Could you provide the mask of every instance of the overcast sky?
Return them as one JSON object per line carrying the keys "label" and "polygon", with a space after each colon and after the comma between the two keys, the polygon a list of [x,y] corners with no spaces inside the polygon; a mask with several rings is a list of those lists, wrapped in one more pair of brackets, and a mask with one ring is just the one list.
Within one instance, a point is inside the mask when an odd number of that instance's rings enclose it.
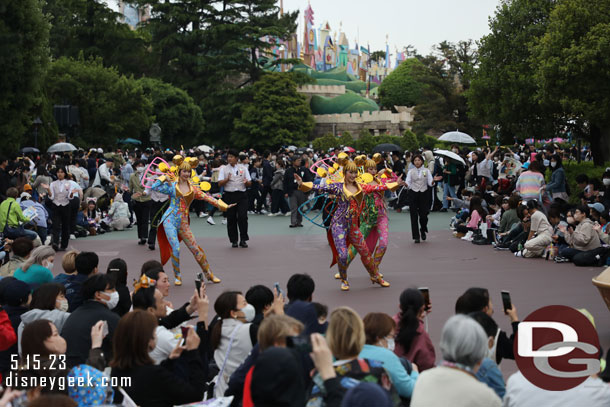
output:
{"label": "overcast sky", "polygon": [[[338,31],[340,22],[351,46],[358,37],[360,45],[365,46],[368,41],[372,50],[385,50],[386,33],[389,37],[390,51],[393,55],[395,46],[401,51],[404,46],[411,44],[423,55],[429,54],[433,45],[445,40],[452,42],[470,39],[476,40],[489,32],[488,20],[493,14],[500,1],[495,0],[310,0],[314,15],[314,24],[317,29],[327,19],[332,29]],[[284,10],[300,10],[299,23],[299,40],[302,41],[303,25],[303,11],[307,6],[307,0],[284,0]]]}

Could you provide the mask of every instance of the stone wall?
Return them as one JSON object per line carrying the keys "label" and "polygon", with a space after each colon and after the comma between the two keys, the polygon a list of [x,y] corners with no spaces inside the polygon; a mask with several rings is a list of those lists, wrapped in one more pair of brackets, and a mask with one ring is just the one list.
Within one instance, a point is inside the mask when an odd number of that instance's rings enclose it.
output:
{"label": "stone wall", "polygon": [[328,133],[336,134],[348,131],[355,137],[364,129],[369,131],[375,135],[384,134],[387,132],[392,135],[400,135],[406,130],[411,128],[410,123],[413,119],[413,108],[405,108],[399,113],[394,113],[391,111],[380,111],[346,114],[314,115],[315,125],[312,137],[316,138]]}
{"label": "stone wall", "polygon": [[309,99],[314,95],[329,97],[335,97],[346,93],[346,89],[344,85],[305,85],[297,88],[298,92],[305,95]]}

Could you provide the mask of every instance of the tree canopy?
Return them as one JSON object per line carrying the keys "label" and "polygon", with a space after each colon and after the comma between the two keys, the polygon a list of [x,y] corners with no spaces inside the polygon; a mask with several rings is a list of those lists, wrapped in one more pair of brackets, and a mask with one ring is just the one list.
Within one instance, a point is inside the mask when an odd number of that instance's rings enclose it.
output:
{"label": "tree canopy", "polygon": [[425,66],[418,58],[409,58],[403,62],[384,79],[379,88],[380,103],[383,107],[390,108],[394,106],[413,106],[418,104],[421,100],[424,89],[424,85],[421,81],[421,77],[425,74]]}

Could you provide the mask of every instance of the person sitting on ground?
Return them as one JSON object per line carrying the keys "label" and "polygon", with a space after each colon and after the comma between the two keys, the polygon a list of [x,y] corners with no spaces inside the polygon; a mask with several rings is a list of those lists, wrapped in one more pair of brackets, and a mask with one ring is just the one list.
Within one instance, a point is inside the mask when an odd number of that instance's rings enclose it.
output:
{"label": "person sitting on ground", "polygon": [[0,267],[0,276],[2,277],[13,276],[15,271],[20,268],[27,259],[32,251],[34,247],[32,240],[26,237],[21,237],[14,240],[11,246],[11,253],[12,253],[8,262]]}
{"label": "person sitting on ground", "polygon": [[54,281],[52,272],[54,259],[56,254],[51,246],[40,246],[33,250],[27,260],[23,264],[23,265],[14,272],[14,277],[27,283],[33,285],[38,285]]}
{"label": "person sitting on ground", "polygon": [[77,254],[78,256],[79,251],[75,250],[71,250],[64,254],[62,261],[62,266],[64,273],[59,274],[53,278],[53,282],[58,283],[63,285],[71,278],[69,277],[77,274],[75,262]]}
{"label": "person sitting on ground", "polygon": [[473,232],[478,230],[481,223],[485,221],[485,218],[487,214],[483,208],[481,202],[481,198],[478,196],[473,196],[470,201],[470,207],[469,212],[470,214],[469,219],[466,225],[456,225],[456,230],[455,235],[458,236],[461,234],[469,237],[469,231],[472,237]]}
{"label": "person sitting on ground", "polygon": [[130,292],[127,286],[127,279],[128,271],[126,262],[120,258],[116,258],[111,260],[107,268],[107,275],[113,280],[116,290],[119,294],[119,301],[115,308],[111,310],[120,316],[122,316],[130,311],[132,304]]}
{"label": "person sitting on ground", "polygon": [[599,248],[601,245],[600,239],[592,221],[589,218],[589,207],[585,205],[579,205],[573,212],[573,219],[578,223],[575,229],[559,225],[559,229],[564,235],[565,240],[569,247],[560,247],[559,252],[560,258],[555,260],[559,262],[567,260],[570,261],[579,253],[593,250]]}
{"label": "person sitting on ground", "polygon": [[122,231],[130,225],[130,215],[129,208],[128,204],[123,201],[122,194],[115,194],[114,200],[108,213],[108,215],[111,219],[109,224],[112,229],[118,231]]}
{"label": "person sitting on ground", "polygon": [[424,325],[423,319],[427,314],[424,298],[420,291],[416,289],[409,288],[403,291],[400,296],[400,312],[393,317],[397,327],[394,353],[399,357],[403,357],[416,364],[420,373],[435,366],[436,355],[434,347]]}
{"label": "person sitting on ground", "polygon": [[275,299],[273,292],[268,287],[261,285],[255,285],[248,290],[245,295],[246,301],[250,304],[252,304],[255,309],[255,316],[252,322],[250,334],[253,344],[257,344],[257,332],[261,322],[262,322],[264,317],[272,311],[272,306]]}
{"label": "person sitting on ground", "polygon": [[99,259],[96,253],[92,252],[80,252],[75,257],[76,274],[69,275],[63,283],[66,288],[66,295],[69,305],[69,312],[72,312],[84,303],[81,291],[81,288],[88,277],[98,273],[98,269]]}
{"label": "person sitting on ground", "polygon": [[21,208],[16,200],[19,195],[17,188],[11,187],[6,190],[7,197],[0,205],[0,232],[3,232],[5,237],[12,239],[15,239],[19,237],[26,237],[33,241],[38,239],[38,243],[35,246],[41,245],[37,233],[31,230],[24,229],[20,224],[29,222],[31,220],[24,216]]}
{"label": "person sitting on ground", "polygon": [[530,214],[530,228],[527,240],[524,245],[524,250],[515,252],[515,256],[528,258],[541,257],[548,245],[550,245],[552,241],[552,237],[553,229],[544,213],[541,210],[538,201],[532,200],[527,202],[528,213]]}
{"label": "person sitting on ground", "polygon": [[[365,330],[366,342],[358,357],[362,358],[380,361],[390,376],[390,378],[400,396],[404,398],[410,399],[412,395],[413,389],[418,376],[417,367],[405,360],[405,365],[399,359],[394,352],[395,344],[395,332],[396,324],[392,318],[388,315],[383,313],[368,313],[363,320]],[[410,368],[408,372],[404,365]]]}
{"label": "person sitting on ground", "polygon": [[[336,361],[333,365],[337,376],[341,377],[341,386],[345,391],[357,383],[364,381],[379,384],[390,393],[394,406],[400,405],[400,399],[387,371],[381,362],[375,360],[365,359],[359,357],[366,340],[363,321],[356,312],[348,307],[339,307],[331,313],[329,325],[326,334],[328,345]],[[316,374],[313,379],[314,383],[307,406],[320,406],[327,390],[321,384],[320,379]]]}
{"label": "person sitting on ground", "polygon": [[[47,283],[41,285],[33,292],[31,301],[29,305],[30,310],[21,315],[21,322],[18,328],[18,337],[22,338],[22,332],[25,326],[34,321],[41,319],[45,319],[51,321],[57,328],[60,332],[65,322],[69,316],[68,309],[68,303],[65,297],[65,287],[57,283]],[[19,352],[21,355],[21,345],[19,342]]]}
{"label": "person sitting on ground", "polygon": [[[134,310],[121,318],[116,329],[117,338],[125,338],[113,342],[114,355],[110,364],[112,371],[111,376],[118,378],[131,377],[131,385],[124,389],[134,403],[141,406],[162,407],[168,407],[202,401],[207,387],[206,382],[206,370],[201,360],[198,350],[200,343],[200,338],[191,326],[184,346],[179,346],[173,350],[169,360],[157,366],[148,353],[156,347],[156,337],[157,319],[152,313],[142,310]],[[115,404],[122,402],[122,396],[115,392]]]}
{"label": "person sitting on ground", "polygon": [[500,224],[498,230],[499,236],[505,236],[511,231],[513,227],[519,223],[519,218],[517,214],[517,208],[519,204],[520,200],[519,195],[511,195],[508,199],[504,198],[503,201],[503,207],[507,206],[504,211],[501,217]]}
{"label": "person sitting on ground", "polygon": [[309,335],[314,332],[324,334],[328,325],[327,323],[321,324],[319,323],[315,307],[311,302],[313,297],[313,293],[315,289],[315,283],[311,277],[307,274],[294,274],[289,279],[287,285],[287,295],[289,302],[284,309],[286,314],[302,322],[305,326],[305,334]]}
{"label": "person sitting on ground", "polygon": [[[494,311],[493,304],[489,295],[489,291],[485,288],[471,287],[457,299],[455,307],[456,314],[470,314],[476,312],[483,312],[491,317]],[[513,302],[511,309],[505,311],[505,313],[510,319],[513,333],[509,338],[504,331],[498,329],[495,338],[495,346],[496,350],[494,358],[498,365],[503,358],[514,360],[513,343],[514,345],[514,337],[518,329],[519,320],[516,308]]]}
{"label": "person sitting on ground", "polygon": [[445,324],[442,331],[440,344],[443,360],[439,366],[421,373],[415,385],[411,402],[412,407],[446,406],[459,407],[499,407],[503,404],[500,399],[492,389],[477,380],[474,376],[486,354],[488,340],[482,327],[473,319],[465,315],[453,315]]}
{"label": "person sitting on ground", "polygon": [[516,191],[524,201],[529,201],[535,199],[540,199],[540,191],[545,184],[544,175],[544,165],[539,161],[534,159],[530,164],[527,170],[520,174],[517,180],[516,187]]}
{"label": "person sitting on ground", "polygon": [[[106,322],[109,335],[104,340],[103,349],[106,360],[110,360],[112,356],[112,338],[119,319],[118,315],[111,311],[118,302],[118,295],[110,278],[103,274],[93,274],[82,284],[82,297],[85,302],[70,314],[61,332],[67,343],[67,365],[71,367],[85,362],[88,352],[91,347],[91,339],[89,333],[92,327],[100,320]],[[117,338],[125,338],[123,335]]]}
{"label": "person sitting on ground", "polygon": [[[4,310],[7,314],[15,333],[18,333],[18,328],[21,322],[21,316],[29,310],[29,306],[31,299],[30,289],[29,285],[24,282],[11,277],[6,277],[1,281],[8,280],[2,287],[1,295],[3,303],[1,304]],[[8,374],[12,367],[12,358],[18,354],[18,345],[16,343],[4,351],[0,352],[0,372],[4,378]],[[20,336],[16,340],[21,341]]]}
{"label": "person sitting on ground", "polygon": [[477,379],[486,384],[502,399],[505,393],[505,385],[502,373],[493,359],[495,359],[495,339],[498,331],[498,327],[495,321],[490,316],[480,310],[479,312],[469,314],[469,316],[479,323],[484,330],[488,338],[488,351],[486,356],[483,360],[476,374]]}

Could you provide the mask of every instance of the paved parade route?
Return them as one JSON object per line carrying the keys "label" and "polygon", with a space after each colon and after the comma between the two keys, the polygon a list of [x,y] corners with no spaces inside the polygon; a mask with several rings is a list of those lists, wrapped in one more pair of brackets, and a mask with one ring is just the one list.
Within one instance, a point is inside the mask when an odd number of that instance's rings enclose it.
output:
{"label": "paved parade route", "polygon": [[[410,238],[409,214],[391,212],[389,246],[380,270],[392,285],[388,289],[372,285],[362,264],[356,259],[349,269],[350,292],[339,291],[340,283],[332,278],[337,269],[329,269],[331,255],[323,230],[306,222],[304,228],[288,229],[289,220],[283,217],[249,216],[250,234],[249,249],[231,248],[226,233],[226,226],[220,223],[221,217],[216,217],[216,226],[209,226],[204,219],[192,218],[191,225],[199,243],[206,252],[213,272],[223,280],[220,285],[209,285],[208,292],[211,302],[224,290],[240,290],[244,292],[253,284],[263,284],[271,287],[277,280],[284,289],[290,275],[297,272],[307,272],[314,278],[316,285],[314,300],[328,305],[330,310],[343,304],[352,307],[362,315],[373,311],[394,314],[398,308],[398,298],[403,288],[426,286],[430,288],[432,311],[428,318],[429,331],[439,356],[438,345],[442,325],[453,312],[456,299],[469,287],[477,286],[489,288],[495,310],[494,318],[504,330],[510,329],[508,318],[502,314],[500,290],[509,290],[521,318],[540,307],[553,304],[561,304],[579,308],[587,308],[595,318],[602,346],[607,350],[610,346],[610,313],[590,279],[601,272],[602,268],[578,268],[570,264],[559,264],[541,259],[528,259],[516,258],[509,252],[497,252],[489,246],[478,246],[456,239],[446,227],[450,214],[432,213],[428,241],[415,245]],[[145,260],[158,259],[158,252],[150,252],[146,246],[137,246],[135,227],[133,231],[119,232],[71,241],[72,248],[95,251],[100,255],[100,270],[104,271],[111,258],[122,257],[128,262],[130,282],[137,277],[141,265]],[[194,289],[194,275],[198,270],[194,258],[183,244],[181,250],[183,287],[171,287],[170,298],[176,304],[186,301]],[[515,370],[513,361],[504,361],[501,367],[505,374]],[[61,261],[56,259],[54,274],[60,273]],[[164,267],[171,277],[171,264]]]}

